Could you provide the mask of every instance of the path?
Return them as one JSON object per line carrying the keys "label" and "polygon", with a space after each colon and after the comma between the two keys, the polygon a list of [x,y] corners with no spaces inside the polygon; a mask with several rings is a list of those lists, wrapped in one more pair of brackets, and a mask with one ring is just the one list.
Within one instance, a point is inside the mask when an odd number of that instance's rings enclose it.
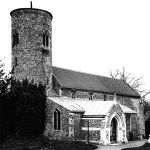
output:
{"label": "path", "polygon": [[105,146],[99,145],[97,149],[94,150],[121,150],[122,148],[133,147],[137,147],[141,146],[148,141],[145,139],[142,140],[130,142],[127,144],[117,145]]}

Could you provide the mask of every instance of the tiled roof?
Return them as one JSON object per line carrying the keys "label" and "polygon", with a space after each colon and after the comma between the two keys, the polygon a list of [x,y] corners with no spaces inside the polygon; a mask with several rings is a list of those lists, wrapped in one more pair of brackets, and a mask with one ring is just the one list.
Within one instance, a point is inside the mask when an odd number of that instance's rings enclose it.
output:
{"label": "tiled roof", "polygon": [[82,100],[78,100],[76,101],[79,106],[80,104],[80,108],[81,106],[85,111],[84,115],[87,116],[106,116],[107,114],[114,104],[114,102],[112,101],[96,101]]}
{"label": "tiled roof", "polygon": [[123,105],[119,104],[124,114],[125,113],[131,113],[132,114],[137,113],[137,112]]}
{"label": "tiled roof", "polygon": [[[93,101],[86,99],[83,100],[79,99],[75,99],[64,97],[58,98],[60,97],[49,97],[49,100],[51,100],[56,103],[60,105],[68,110],[72,112],[84,112],[84,116],[106,116],[108,112],[109,112],[113,105],[114,105],[118,104],[114,101],[103,101],[99,100]],[[121,109],[125,113],[129,113],[133,114],[136,113],[136,112],[129,108],[125,106],[119,104]]]}
{"label": "tiled roof", "polygon": [[95,75],[79,72],[66,69],[59,68],[57,67],[53,67],[53,73],[57,80],[63,88],[75,89],[91,91],[106,93],[112,94],[116,93],[118,95],[135,97],[140,98],[140,96],[138,92],[137,92],[128,85],[128,84],[123,81],[118,79],[114,79],[102,76]]}
{"label": "tiled roof", "polygon": [[49,99],[58,104],[59,105],[60,105],[68,110],[72,112],[84,112],[83,108],[78,105],[73,99],[69,98],[65,98],[53,97],[49,97]]}

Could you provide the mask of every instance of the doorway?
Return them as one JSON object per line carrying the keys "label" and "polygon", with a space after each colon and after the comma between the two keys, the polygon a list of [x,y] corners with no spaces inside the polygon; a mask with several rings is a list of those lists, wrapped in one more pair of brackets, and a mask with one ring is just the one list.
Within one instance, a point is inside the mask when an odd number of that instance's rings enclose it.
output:
{"label": "doorway", "polygon": [[147,140],[149,138],[150,130],[150,119],[148,118],[145,122],[145,133]]}
{"label": "doorway", "polygon": [[116,143],[117,141],[117,121],[114,117],[111,122],[110,131],[110,142],[112,143]]}

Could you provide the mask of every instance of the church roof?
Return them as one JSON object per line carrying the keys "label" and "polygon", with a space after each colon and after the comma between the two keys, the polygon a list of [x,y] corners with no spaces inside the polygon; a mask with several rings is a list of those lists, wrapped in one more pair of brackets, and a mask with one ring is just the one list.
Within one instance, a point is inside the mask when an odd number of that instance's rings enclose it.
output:
{"label": "church roof", "polygon": [[55,67],[53,67],[53,73],[57,80],[60,84],[62,88],[74,89],[92,91],[111,94],[117,93],[115,94],[122,96],[126,96],[140,98],[140,94],[137,92],[126,83],[124,81],[117,79],[96,75],[85,73],[79,72],[61,68]]}
{"label": "church roof", "polygon": [[84,116],[100,116],[98,117],[106,116],[107,114],[113,106],[117,104],[121,106],[120,107],[124,114],[125,113],[129,113],[133,114],[136,113],[135,111],[123,105],[119,104],[114,101],[109,101],[95,100],[91,101],[93,100],[83,99],[74,99],[66,97],[49,97],[49,99],[65,108],[70,111],[73,112],[84,112]]}

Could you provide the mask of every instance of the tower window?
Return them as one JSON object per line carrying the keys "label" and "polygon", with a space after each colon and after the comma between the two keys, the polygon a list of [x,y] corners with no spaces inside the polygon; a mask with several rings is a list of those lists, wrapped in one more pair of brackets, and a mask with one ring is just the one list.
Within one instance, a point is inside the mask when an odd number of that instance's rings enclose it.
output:
{"label": "tower window", "polygon": [[47,46],[48,48],[49,44],[49,37],[48,33],[44,33],[43,36],[43,46]]}
{"label": "tower window", "polygon": [[13,34],[13,38],[12,45],[13,47],[18,45],[19,43],[19,35],[16,30]]}
{"label": "tower window", "polygon": [[50,36],[46,35],[46,46],[49,46],[49,37]]}
{"label": "tower window", "polygon": [[61,130],[60,116],[60,112],[57,108],[54,112],[54,130]]}
{"label": "tower window", "polygon": [[19,65],[18,64],[18,60],[16,56],[15,58],[15,66]]}
{"label": "tower window", "polygon": [[43,46],[45,46],[45,34],[43,34]]}

